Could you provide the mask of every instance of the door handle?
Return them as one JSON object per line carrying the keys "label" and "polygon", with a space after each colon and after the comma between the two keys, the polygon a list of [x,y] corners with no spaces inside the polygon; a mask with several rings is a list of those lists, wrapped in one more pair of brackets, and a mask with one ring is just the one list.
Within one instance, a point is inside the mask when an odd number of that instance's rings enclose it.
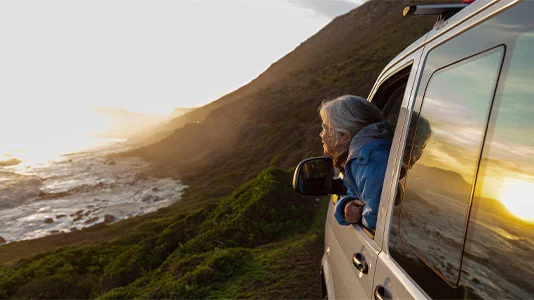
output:
{"label": "door handle", "polygon": [[385,288],[381,285],[377,285],[374,291],[374,299],[377,300],[388,300],[392,298],[390,298],[385,296]]}
{"label": "door handle", "polygon": [[355,253],[352,258],[353,264],[356,268],[357,269],[364,274],[367,274],[368,272],[368,265],[367,263],[360,253]]}

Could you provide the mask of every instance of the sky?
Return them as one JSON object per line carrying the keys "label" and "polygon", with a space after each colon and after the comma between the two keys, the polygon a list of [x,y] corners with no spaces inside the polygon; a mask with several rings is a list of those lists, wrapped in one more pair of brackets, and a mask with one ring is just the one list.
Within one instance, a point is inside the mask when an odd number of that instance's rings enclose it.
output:
{"label": "sky", "polygon": [[[246,84],[337,16],[345,13],[358,6],[362,0],[243,0],[115,1],[90,0],[85,1],[0,1],[0,103],[3,113],[0,122],[0,131],[15,124],[46,124],[53,120],[63,119],[72,123],[88,117],[83,114],[94,107],[108,107],[152,114],[169,115],[175,107],[197,107],[208,103]],[[56,128],[65,128],[64,124],[58,124]]]}
{"label": "sky", "polygon": [[200,107],[248,83],[279,59],[317,32],[335,17],[359,6],[363,0],[146,0],[61,0],[41,1],[31,0],[15,1],[0,1],[0,161],[15,157],[31,164],[50,160],[62,153],[74,152],[100,145],[101,133],[114,131],[103,120],[98,108],[104,107],[168,117],[175,107]]}

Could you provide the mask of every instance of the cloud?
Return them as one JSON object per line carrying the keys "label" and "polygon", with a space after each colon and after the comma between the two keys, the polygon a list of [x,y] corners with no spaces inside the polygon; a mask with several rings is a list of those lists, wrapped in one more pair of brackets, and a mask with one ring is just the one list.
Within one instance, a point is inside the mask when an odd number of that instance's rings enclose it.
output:
{"label": "cloud", "polygon": [[290,0],[290,2],[294,3],[302,7],[310,9],[321,15],[329,18],[333,18],[339,15],[346,13],[362,4],[366,0]]}

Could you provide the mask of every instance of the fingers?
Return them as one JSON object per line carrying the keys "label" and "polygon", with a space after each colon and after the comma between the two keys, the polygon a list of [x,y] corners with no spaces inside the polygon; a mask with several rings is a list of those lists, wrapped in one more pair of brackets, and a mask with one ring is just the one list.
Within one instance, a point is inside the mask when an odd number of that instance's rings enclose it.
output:
{"label": "fingers", "polygon": [[360,221],[361,217],[361,210],[362,210],[360,205],[359,200],[355,200],[350,202],[345,206],[345,218],[347,222],[352,223],[357,223]]}
{"label": "fingers", "polygon": [[361,201],[363,200],[357,199],[352,201],[354,204],[355,205],[359,207],[361,207],[365,206],[365,202]]}

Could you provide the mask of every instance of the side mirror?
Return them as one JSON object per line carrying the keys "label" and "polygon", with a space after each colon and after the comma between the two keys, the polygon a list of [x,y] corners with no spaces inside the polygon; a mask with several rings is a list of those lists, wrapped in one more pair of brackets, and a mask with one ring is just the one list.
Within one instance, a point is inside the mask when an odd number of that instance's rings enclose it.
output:
{"label": "side mirror", "polygon": [[331,158],[324,156],[320,157],[315,157],[306,159],[300,162],[295,171],[293,181],[293,188],[298,193],[310,196],[324,196],[330,194],[344,194],[346,191],[343,183],[341,179],[333,180],[334,172],[334,167]]}

